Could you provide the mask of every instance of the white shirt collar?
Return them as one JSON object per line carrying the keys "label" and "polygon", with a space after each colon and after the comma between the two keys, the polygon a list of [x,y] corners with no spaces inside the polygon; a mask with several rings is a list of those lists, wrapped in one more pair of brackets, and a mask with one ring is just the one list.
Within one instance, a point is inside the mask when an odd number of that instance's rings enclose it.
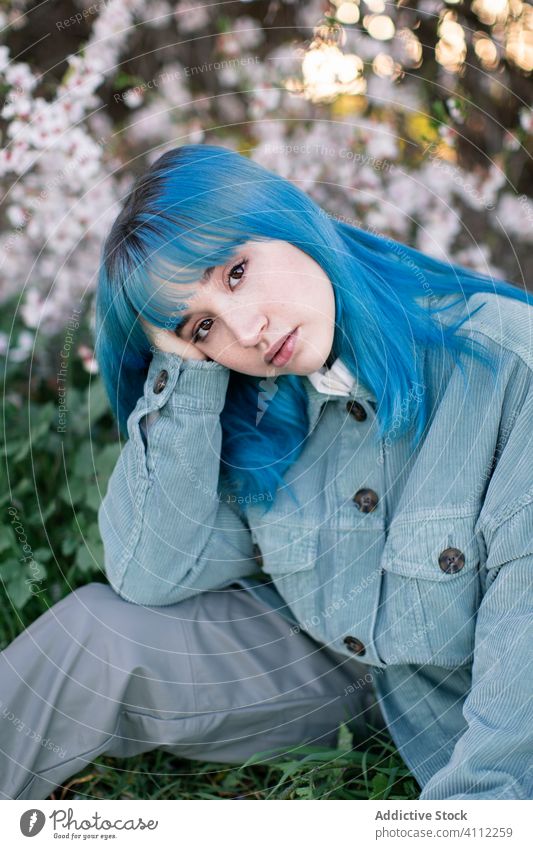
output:
{"label": "white shirt collar", "polygon": [[317,391],[326,394],[337,396],[347,396],[351,394],[354,387],[357,382],[340,358],[337,358],[329,369],[324,365],[315,372],[306,375]]}

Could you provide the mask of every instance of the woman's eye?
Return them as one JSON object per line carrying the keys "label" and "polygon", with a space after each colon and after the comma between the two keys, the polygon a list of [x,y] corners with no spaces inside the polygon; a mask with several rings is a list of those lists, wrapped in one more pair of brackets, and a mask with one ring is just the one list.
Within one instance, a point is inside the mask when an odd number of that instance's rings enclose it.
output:
{"label": "woman's eye", "polygon": [[[232,267],[228,275],[227,280],[229,286],[232,292],[242,280],[244,276],[246,267],[248,260],[244,259],[240,262]],[[191,338],[193,343],[200,341],[202,342],[206,340],[214,320],[212,319],[204,319],[199,324],[195,330]],[[235,279],[235,285],[232,285],[231,281]],[[205,327],[206,323],[209,327]]]}
{"label": "woman's eye", "polygon": [[230,271],[228,278],[228,283],[232,289],[236,287],[231,287],[231,280],[235,275],[238,283],[242,280],[246,268],[247,260],[243,260],[233,267]]}
{"label": "woman's eye", "polygon": [[[206,338],[211,325],[210,324],[206,331],[206,328],[202,326],[209,322],[213,323],[213,319],[203,319],[197,327],[192,336],[191,339],[193,343],[197,343],[199,341],[205,341]],[[206,335],[200,335],[205,334]]]}

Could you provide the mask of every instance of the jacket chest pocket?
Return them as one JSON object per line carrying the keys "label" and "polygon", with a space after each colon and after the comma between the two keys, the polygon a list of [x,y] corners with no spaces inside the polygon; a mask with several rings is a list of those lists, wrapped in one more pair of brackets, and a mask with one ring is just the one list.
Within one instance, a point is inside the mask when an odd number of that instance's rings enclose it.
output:
{"label": "jacket chest pocket", "polygon": [[392,523],[382,555],[382,585],[375,627],[376,649],[383,662],[388,664],[405,663],[431,664],[451,668],[471,663],[474,646],[476,613],[481,599],[481,590],[479,574],[480,559],[478,543],[474,532],[475,516],[430,518],[422,513],[413,520]]}
{"label": "jacket chest pocket", "polygon": [[263,536],[266,552],[264,562],[264,569],[274,575],[290,574],[312,568],[315,563],[317,544],[317,534],[315,528],[283,525],[276,524],[269,527],[267,531],[263,531]]}

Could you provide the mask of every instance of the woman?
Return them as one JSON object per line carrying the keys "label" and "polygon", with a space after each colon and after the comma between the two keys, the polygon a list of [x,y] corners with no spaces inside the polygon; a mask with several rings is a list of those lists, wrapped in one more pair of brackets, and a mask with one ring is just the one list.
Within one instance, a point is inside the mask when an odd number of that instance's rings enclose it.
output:
{"label": "woman", "polygon": [[525,292],[334,220],[298,188],[235,152],[209,145],[189,145],[167,152],[136,182],[105,244],[97,294],[97,357],[121,432],[127,437],[98,514],[110,587],[93,583],[59,602],[5,651],[2,689],[11,712],[67,752],[62,757],[5,729],[3,791],[8,798],[38,798],[100,754],[129,755],[159,746],[190,758],[238,763],[260,750],[295,748],[310,741],[334,745],[339,722],[346,721],[358,739],[385,724],[422,789],[420,799],[531,798],[533,794],[530,654],[533,550],[533,468],[530,459],[533,394],[532,312]]}

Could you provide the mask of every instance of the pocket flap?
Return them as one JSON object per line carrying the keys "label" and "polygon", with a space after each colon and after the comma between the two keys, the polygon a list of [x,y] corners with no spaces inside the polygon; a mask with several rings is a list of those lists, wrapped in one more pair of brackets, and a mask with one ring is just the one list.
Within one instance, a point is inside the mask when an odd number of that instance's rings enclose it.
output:
{"label": "pocket flap", "polygon": [[289,527],[275,524],[255,534],[263,557],[263,570],[272,574],[290,573],[313,568],[316,560],[317,544],[317,532],[315,528],[293,526]]}
{"label": "pocket flap", "polygon": [[382,566],[385,570],[408,577],[437,581],[450,581],[461,577],[475,569],[480,561],[478,544],[474,529],[476,516],[472,514],[464,517],[434,518],[427,518],[423,515],[391,524],[382,556]]}

